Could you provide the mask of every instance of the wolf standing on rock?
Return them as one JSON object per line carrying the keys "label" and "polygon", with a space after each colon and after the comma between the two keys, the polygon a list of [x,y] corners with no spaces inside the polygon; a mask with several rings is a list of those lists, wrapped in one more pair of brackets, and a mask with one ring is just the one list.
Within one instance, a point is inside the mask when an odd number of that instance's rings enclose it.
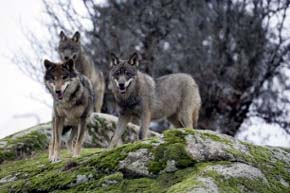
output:
{"label": "wolf standing on rock", "polygon": [[91,59],[85,52],[80,42],[80,34],[79,32],[75,32],[75,34],[70,38],[65,35],[63,31],[61,31],[59,37],[60,35],[60,39],[58,48],[58,52],[62,61],[66,61],[70,59],[74,60],[76,65],[76,69],[81,73],[89,78],[92,84],[94,89],[95,89],[96,103],[94,111],[97,112],[101,112],[105,90],[105,81],[104,76],[102,72],[97,70],[93,63]]}
{"label": "wolf standing on rock", "polygon": [[60,148],[62,131],[64,126],[68,126],[72,127],[70,138],[67,143],[67,147],[72,153],[74,157],[79,156],[85,133],[86,129],[86,121],[93,109],[95,102],[94,94],[92,85],[89,79],[77,71],[75,69],[74,61],[70,59],[62,63],[54,63],[47,60],[44,61],[45,69],[45,74],[44,79],[45,85],[53,97],[54,101],[53,106],[52,131],[52,137],[49,149],[49,161],[56,162],[60,160]]}
{"label": "wolf standing on rock", "polygon": [[116,146],[123,133],[126,126],[129,121],[139,119],[141,128],[140,129],[139,138],[142,139],[146,138],[147,133],[151,120],[161,119],[165,117],[177,128],[183,127],[188,128],[197,127],[199,112],[201,105],[201,100],[198,87],[194,80],[190,75],[179,73],[160,77],[155,80],[150,76],[138,71],[137,67],[139,63],[137,54],[135,53],[127,60],[121,60],[113,54],[111,54],[112,59],[111,62],[110,79],[112,86],[112,90],[116,101],[120,109],[120,113],[117,127],[110,144],[110,148]]}

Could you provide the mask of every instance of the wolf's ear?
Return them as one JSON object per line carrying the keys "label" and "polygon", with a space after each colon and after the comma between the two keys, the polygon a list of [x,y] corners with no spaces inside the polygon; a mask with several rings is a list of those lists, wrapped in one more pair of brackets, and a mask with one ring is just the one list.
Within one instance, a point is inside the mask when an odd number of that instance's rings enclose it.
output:
{"label": "wolf's ear", "polygon": [[111,67],[119,64],[119,60],[117,56],[113,53],[110,54],[111,56],[110,68]]}
{"label": "wolf's ear", "polygon": [[70,59],[64,63],[64,67],[67,69],[71,71],[74,71],[75,67],[74,62],[72,59]]}
{"label": "wolf's ear", "polygon": [[55,64],[46,59],[45,58],[44,63],[45,69],[48,70],[52,69],[55,65]]}
{"label": "wolf's ear", "polygon": [[72,40],[78,43],[80,40],[80,33],[77,31],[76,31],[72,38]]}
{"label": "wolf's ear", "polygon": [[63,41],[67,40],[67,37],[63,31],[61,31],[59,35],[61,41]]}
{"label": "wolf's ear", "polygon": [[139,65],[139,61],[137,53],[135,53],[131,55],[128,61],[129,64],[133,66],[138,66]]}

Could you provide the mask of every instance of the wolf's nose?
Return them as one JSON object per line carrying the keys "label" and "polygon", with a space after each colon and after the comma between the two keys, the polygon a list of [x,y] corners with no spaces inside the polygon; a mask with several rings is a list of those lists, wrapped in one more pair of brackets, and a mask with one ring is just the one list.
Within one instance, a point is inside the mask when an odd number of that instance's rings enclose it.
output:
{"label": "wolf's nose", "polygon": [[65,55],[64,59],[67,60],[70,58],[66,56]]}
{"label": "wolf's nose", "polygon": [[57,94],[61,94],[61,90],[56,90],[55,93]]}
{"label": "wolf's nose", "polygon": [[122,88],[126,87],[125,86],[125,84],[123,83],[119,83],[119,87]]}

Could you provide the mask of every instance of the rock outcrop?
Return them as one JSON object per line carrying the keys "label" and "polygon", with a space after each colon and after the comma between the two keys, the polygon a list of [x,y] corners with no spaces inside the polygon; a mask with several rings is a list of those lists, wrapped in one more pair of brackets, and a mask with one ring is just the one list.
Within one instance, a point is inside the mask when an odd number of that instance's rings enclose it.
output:
{"label": "rock outcrop", "polygon": [[[27,129],[16,133],[5,138],[0,140],[0,163],[5,160],[9,160],[18,159],[23,157],[27,155],[33,155],[35,151],[43,150],[48,147],[49,141],[51,137],[51,123],[45,123]],[[93,113],[88,122],[88,131],[84,143],[84,147],[101,147],[105,148],[108,147],[111,138],[114,132],[116,125],[117,121],[117,117],[111,115],[100,113]],[[139,126],[129,123],[124,135],[120,141],[119,145],[136,141],[138,134],[139,130]],[[70,131],[69,131],[63,135],[63,142],[65,142],[69,135]],[[159,134],[150,130],[149,136],[158,136]]]}
{"label": "rock outcrop", "polygon": [[[66,149],[62,151],[63,162],[53,164],[48,161],[46,148],[48,137],[44,132],[38,132],[47,125],[41,125],[31,132],[27,132],[26,135],[13,135],[6,139],[6,144],[1,140],[1,156],[6,155],[5,160],[2,156],[3,162],[0,166],[0,192],[97,192],[116,193],[145,192],[160,193],[164,192],[171,193],[217,193],[222,192],[233,193],[238,192],[285,193],[290,192],[290,149],[257,146],[236,140],[230,137],[209,131],[202,131],[190,129],[172,129],[165,131],[163,135],[157,135],[143,141],[131,142],[110,150],[103,148],[84,148],[81,157],[73,159]],[[17,150],[22,147],[27,146],[26,154],[19,154],[22,159],[11,161],[6,150],[13,144],[14,158],[18,158]],[[34,152],[29,157],[28,152]]]}

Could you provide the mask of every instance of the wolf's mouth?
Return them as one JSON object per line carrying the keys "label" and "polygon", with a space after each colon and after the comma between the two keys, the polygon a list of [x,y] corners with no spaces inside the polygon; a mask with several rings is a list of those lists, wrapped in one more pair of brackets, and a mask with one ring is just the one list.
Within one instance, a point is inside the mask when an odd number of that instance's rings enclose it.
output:
{"label": "wolf's mouth", "polygon": [[126,88],[125,87],[123,88],[119,88],[119,90],[121,94],[125,94],[126,92]]}
{"label": "wolf's mouth", "polygon": [[56,93],[57,98],[58,100],[62,100],[64,96],[64,93],[62,92],[58,92],[60,93]]}
{"label": "wolf's mouth", "polygon": [[58,100],[62,100],[64,97],[64,95],[68,87],[68,85],[66,84],[64,89],[63,90],[62,92],[61,90],[56,92],[55,93]]}
{"label": "wolf's mouth", "polygon": [[131,84],[131,81],[128,81],[127,86],[126,83],[124,87],[120,87],[119,85],[119,90],[121,94],[125,94],[127,89],[127,87],[128,89]]}

